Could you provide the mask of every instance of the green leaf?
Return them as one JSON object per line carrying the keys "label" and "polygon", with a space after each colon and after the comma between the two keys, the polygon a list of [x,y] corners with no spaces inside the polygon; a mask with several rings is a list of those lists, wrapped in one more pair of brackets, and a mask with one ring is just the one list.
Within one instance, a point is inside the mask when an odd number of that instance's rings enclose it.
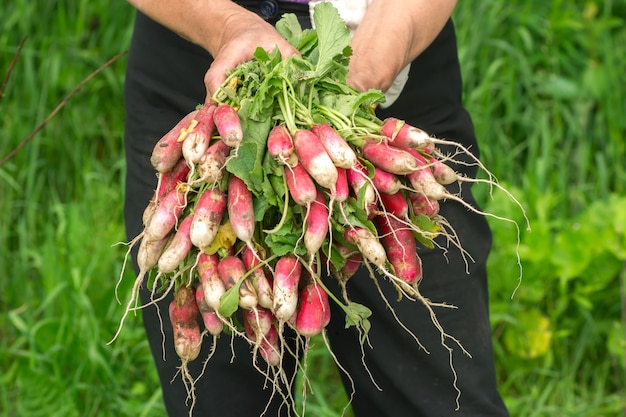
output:
{"label": "green leaf", "polygon": [[344,309],[346,316],[346,328],[354,326],[358,329],[361,334],[361,344],[365,343],[367,335],[371,327],[371,322],[367,319],[372,315],[372,311],[364,305],[353,302],[348,303]]}
{"label": "green leaf", "polygon": [[351,40],[349,31],[345,23],[341,18],[336,8],[332,4],[325,2],[315,5],[313,18],[318,37],[319,56],[316,67],[317,76],[321,78],[335,65],[335,58],[339,55],[345,56],[349,54],[349,47]]}
{"label": "green leaf", "polygon": [[245,279],[241,279],[234,285],[229,289],[221,296],[220,301],[219,313],[225,317],[229,317],[235,313],[238,308],[239,298],[239,289],[244,280]]}

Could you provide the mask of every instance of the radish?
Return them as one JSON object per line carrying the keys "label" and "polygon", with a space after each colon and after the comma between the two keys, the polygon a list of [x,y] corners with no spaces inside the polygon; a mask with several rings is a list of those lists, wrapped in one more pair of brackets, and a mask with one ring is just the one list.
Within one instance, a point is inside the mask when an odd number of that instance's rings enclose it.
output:
{"label": "radish", "polygon": [[198,111],[196,110],[188,114],[181,120],[167,133],[157,142],[153,149],[150,161],[154,168],[159,172],[165,172],[173,168],[182,157],[182,141],[179,140],[180,137],[186,135],[186,129],[193,120]]}
{"label": "radish", "polygon": [[414,215],[425,215],[432,218],[439,213],[440,206],[438,201],[430,198],[419,192],[408,192],[407,194],[408,198],[411,203],[412,210]]}
{"label": "radish", "polygon": [[398,192],[394,194],[390,194],[380,193],[380,200],[385,212],[391,214],[396,217],[403,219],[408,217],[409,211],[409,204],[405,196],[402,192]]}
{"label": "radish", "polygon": [[286,126],[282,124],[274,127],[268,135],[267,144],[269,154],[281,164],[292,166],[297,162],[293,140]]}
{"label": "radish", "polygon": [[224,173],[227,159],[232,151],[232,148],[220,139],[211,144],[199,161],[197,166],[198,178],[194,180],[194,183],[199,183],[203,182],[209,184],[215,184],[220,181]]}
{"label": "radish", "polygon": [[418,169],[408,174],[407,177],[412,186],[415,191],[420,192],[431,199],[438,200],[449,198],[458,199],[458,197],[453,196],[436,180],[428,162],[419,152],[413,149],[405,149],[406,152],[411,154],[417,165]]}
{"label": "radish", "polygon": [[241,121],[237,112],[233,107],[227,104],[219,104],[215,110],[213,115],[216,128],[223,142],[231,147],[238,147],[243,138],[243,132],[241,124]]}
{"label": "radish", "polygon": [[197,268],[200,284],[202,287],[206,304],[214,310],[219,311],[221,298],[226,290],[224,283],[220,278],[218,272],[218,263],[219,261],[217,255],[209,255],[203,252],[201,252],[198,257]]}
{"label": "radish", "polygon": [[243,310],[242,315],[243,321],[246,334],[254,344],[259,344],[262,339],[268,334],[272,327],[272,324],[274,317],[271,311],[262,307],[256,307],[258,308]]}
{"label": "radish", "polygon": [[252,194],[243,180],[234,175],[230,175],[228,184],[227,205],[227,209],[231,227],[236,236],[250,248],[252,249],[253,245],[252,241],[255,228],[255,224],[253,204],[253,198]]}
{"label": "radish", "polygon": [[341,168],[337,168],[338,178],[337,176],[337,181],[335,185],[335,190],[334,201],[340,203],[344,202],[348,199],[349,195],[349,186],[347,176],[347,169]]}
{"label": "radish", "polygon": [[402,149],[389,145],[387,141],[377,141],[373,139],[366,139],[362,149],[363,156],[375,166],[390,173],[398,175],[407,175],[419,168],[415,160],[411,154]]}
{"label": "radish", "polygon": [[158,264],[159,259],[165,247],[171,238],[169,234],[160,240],[152,241],[145,238],[141,240],[138,251],[137,257],[137,261],[140,271],[146,272],[148,271]]}
{"label": "radish", "polygon": [[434,177],[437,182],[443,185],[448,185],[461,180],[457,173],[451,167],[447,165],[442,161],[436,158],[429,156],[424,157],[430,166]]}
{"label": "radish", "polygon": [[356,245],[364,258],[375,265],[380,268],[384,268],[387,258],[384,248],[375,235],[367,229],[359,227],[354,227],[344,230],[344,237],[348,243]]}
{"label": "radish", "polygon": [[153,215],[151,216],[149,224],[146,226],[144,238],[154,241],[163,239],[176,225],[180,216],[187,204],[186,197],[186,192],[183,187],[177,187],[166,195],[158,204]]}
{"label": "radish", "polygon": [[302,270],[301,265],[297,258],[293,256],[284,256],[279,258],[275,266],[273,285],[273,291],[274,297],[272,310],[276,318],[281,322],[287,322],[296,311],[298,300],[298,286]]}
{"label": "radish", "polygon": [[322,245],[328,233],[329,227],[329,213],[323,193],[318,190],[316,200],[307,207],[305,218],[304,233],[303,239],[311,260],[313,260],[315,255]]}
{"label": "radish", "polygon": [[266,362],[270,366],[279,366],[281,362],[281,352],[279,344],[280,337],[276,327],[273,323],[271,327],[265,337],[261,339],[259,346],[259,351],[262,357]]}
{"label": "radish", "polygon": [[[229,255],[219,261],[218,266],[218,274],[220,278],[224,283],[227,289],[231,288],[244,278],[246,273],[246,269],[242,261],[239,257],[233,255]],[[243,309],[248,309],[255,308],[258,303],[258,298],[255,290],[249,279],[247,279],[239,285],[239,297],[238,304]]]}
{"label": "radish", "polygon": [[291,196],[295,203],[302,206],[307,206],[315,200],[317,195],[317,192],[315,184],[312,179],[300,163],[296,162],[294,166],[285,166],[284,173],[288,189]]}
{"label": "radish", "polygon": [[331,195],[335,194],[335,184],[337,180],[337,170],[333,162],[326,151],[317,135],[309,130],[303,129],[298,129],[293,136],[294,146],[299,160],[303,167],[318,184],[325,188],[331,190]]}
{"label": "radish", "polygon": [[415,148],[430,151],[434,150],[434,145],[430,136],[421,129],[414,127],[399,119],[390,117],[390,118],[385,119],[381,128],[381,134],[389,138],[389,141],[398,146],[402,146],[410,148]]}
{"label": "radish", "polygon": [[336,167],[348,169],[353,167],[357,161],[357,157],[355,152],[341,135],[337,131],[327,124],[323,123],[313,124],[312,131],[319,139],[326,152]]}
{"label": "radish", "polygon": [[178,186],[179,183],[186,181],[191,168],[182,157],[171,169],[165,172],[159,173],[159,179],[155,198],[156,202],[160,201],[165,195]]}
{"label": "radish", "polygon": [[374,174],[372,178],[372,182],[375,188],[381,193],[394,194],[401,190],[401,189],[406,188],[402,183],[400,179],[397,175],[390,173],[382,169],[375,167]]}
{"label": "radish", "polygon": [[208,148],[211,138],[212,131],[210,126],[203,123],[198,123],[198,125],[194,127],[192,132],[187,135],[182,145],[182,154],[184,159],[189,166],[192,166],[198,163]]}
{"label": "radish", "polygon": [[385,250],[388,259],[394,269],[395,276],[401,279],[408,284],[413,284],[422,278],[422,267],[421,260],[418,255],[416,241],[411,228],[407,226],[400,221],[390,216],[379,215],[375,217],[375,221],[380,234],[380,240]]}
{"label": "radish", "polygon": [[299,292],[299,302],[296,315],[295,326],[297,333],[305,337],[312,337],[321,333],[330,320],[330,307],[328,299],[328,295],[324,289],[319,285],[315,279],[311,279]]}
{"label": "radish", "polygon": [[271,308],[273,304],[272,284],[263,267],[258,266],[260,262],[253,250],[248,247],[244,247],[241,254],[241,258],[246,269],[251,272],[254,285],[257,293],[259,306],[266,308]]}
{"label": "radish", "polygon": [[369,215],[375,208],[377,199],[376,191],[373,184],[368,176],[366,168],[358,161],[355,167],[346,171],[348,183],[356,195],[359,196],[363,193],[363,207]]}
{"label": "radish", "polygon": [[226,210],[227,199],[225,194],[216,188],[212,188],[205,191],[202,194],[196,204],[196,208],[190,230],[190,238],[193,244],[198,248],[203,249],[211,244],[217,234],[220,223]]}
{"label": "radish", "polygon": [[196,303],[198,307],[202,320],[206,329],[211,335],[216,336],[220,335],[223,332],[224,324],[214,309],[213,309],[206,303],[204,291],[202,286],[198,285],[195,291]]}
{"label": "radish", "polygon": [[194,287],[182,286],[176,290],[174,297],[169,306],[169,315],[173,330],[175,351],[182,360],[184,364],[197,358],[200,352],[201,344],[201,334],[198,320],[200,317],[200,312],[196,303],[195,292]]}
{"label": "radish", "polygon": [[189,236],[190,229],[193,218],[193,215],[187,215],[180,223],[173,237],[165,250],[160,257],[158,263],[158,268],[159,272],[166,274],[174,271],[187,256],[193,246]]}

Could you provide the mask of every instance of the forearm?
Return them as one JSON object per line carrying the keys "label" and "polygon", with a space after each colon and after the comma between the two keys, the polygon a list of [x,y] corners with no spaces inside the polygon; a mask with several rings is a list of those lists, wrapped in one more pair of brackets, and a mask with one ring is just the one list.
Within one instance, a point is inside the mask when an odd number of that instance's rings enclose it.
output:
{"label": "forearm", "polygon": [[233,2],[228,0],[126,0],[132,5],[147,16],[176,33],[185,39],[204,48],[214,56],[219,52],[225,27],[231,22],[243,17],[249,17],[252,13]]}
{"label": "forearm", "polygon": [[350,65],[350,82],[361,90],[375,88],[386,91],[399,72],[427,48],[441,31],[456,5],[456,0],[373,0],[355,33],[352,42],[353,54]]}

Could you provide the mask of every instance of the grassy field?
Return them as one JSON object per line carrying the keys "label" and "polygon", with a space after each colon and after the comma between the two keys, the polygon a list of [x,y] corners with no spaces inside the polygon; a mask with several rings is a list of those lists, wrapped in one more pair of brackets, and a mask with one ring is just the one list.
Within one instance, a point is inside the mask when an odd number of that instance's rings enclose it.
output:
{"label": "grassy field", "polygon": [[[485,163],[522,202],[531,221],[532,232],[522,231],[518,247],[516,231],[509,223],[494,221],[495,245],[490,261],[492,320],[501,390],[513,416],[626,417],[626,174],[623,163],[626,159],[626,88],[623,81],[626,51],[626,0],[588,1],[491,0],[482,2],[460,2],[455,13],[465,85],[465,101],[474,117]],[[124,164],[122,138],[124,118],[122,91],[125,60],[121,59],[88,83],[34,139],[0,169],[0,416],[165,416],[158,383],[138,316],[128,321],[120,339],[108,346],[122,312],[113,295],[124,258],[122,208]],[[127,49],[132,26],[132,8],[126,3],[101,0],[61,0],[46,2],[15,0],[4,6],[0,38],[0,81],[4,76],[22,38],[28,36],[0,100],[0,160],[26,138],[82,79],[113,56]],[[331,370],[312,380],[320,395],[308,397],[307,410],[317,416],[339,416],[346,397],[336,390],[337,375]],[[489,211],[522,221],[521,213],[501,194],[490,195],[481,187],[477,193]],[[321,348],[311,356],[324,370],[331,361]],[[517,248],[525,269],[518,291]],[[127,295],[130,276],[117,291]]]}

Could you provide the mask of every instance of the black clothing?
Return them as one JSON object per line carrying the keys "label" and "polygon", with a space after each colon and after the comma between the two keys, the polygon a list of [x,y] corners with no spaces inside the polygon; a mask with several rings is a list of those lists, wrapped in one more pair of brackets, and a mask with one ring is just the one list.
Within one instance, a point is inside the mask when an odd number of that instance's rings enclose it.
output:
{"label": "black clothing", "polygon": [[[444,301],[459,308],[455,309],[436,308],[436,314],[444,330],[459,340],[473,357],[469,357],[449,338],[445,341],[452,350],[460,394],[458,411],[448,350],[441,346],[441,335],[434,326],[426,309],[418,302],[407,301],[396,302],[397,294],[383,278],[380,283],[400,320],[410,328],[430,354],[425,353],[396,321],[382,300],[378,291],[364,269],[350,280],[348,290],[352,299],[373,309],[369,339],[372,348],[365,346],[365,361],[379,389],[372,382],[362,363],[359,337],[353,329],[344,329],[344,313],[333,309],[328,335],[339,362],[349,371],[356,389],[352,404],[356,417],[379,416],[401,417],[406,416],[504,416],[508,415],[496,388],[488,310],[488,296],[485,263],[491,244],[491,235],[486,220],[454,202],[441,203],[441,213],[455,230],[474,262],[462,258],[458,250],[451,249],[444,255],[441,250],[420,250],[424,268],[424,277],[420,287],[422,294],[434,301]],[[142,212],[152,195],[156,184],[155,172],[149,161],[153,146],[160,137],[205,98],[204,75],[212,60],[208,53],[138,13],[129,55],[125,89],[127,120],[125,139],[127,166],[125,212],[129,240],[140,233]],[[459,141],[476,152],[477,145],[471,120],[461,101],[461,79],[453,24],[450,20],[432,45],[412,63],[409,81],[398,100],[389,108],[380,112],[380,117],[395,116],[438,137]],[[249,346],[240,340],[235,340],[235,360],[231,363],[231,337],[221,336],[216,351],[195,389],[198,396],[194,416],[258,416],[263,412],[272,390],[259,372],[253,369]],[[161,323],[153,306],[143,310],[144,323],[162,383],[164,400],[170,416],[187,416],[186,393],[179,375],[173,380],[179,361],[173,349],[171,327],[167,318],[168,299],[160,303]],[[201,356],[190,364],[191,374],[197,377],[211,348],[206,338]],[[286,406],[280,407],[279,395],[275,395],[273,405],[265,412],[267,416],[287,415]],[[473,202],[468,185],[464,186],[463,199]],[[465,165],[457,168],[470,176],[476,173]],[[166,335],[163,361],[161,325]],[[350,392],[352,382],[345,380],[346,389]],[[142,298],[145,303],[149,294],[144,289]]]}

